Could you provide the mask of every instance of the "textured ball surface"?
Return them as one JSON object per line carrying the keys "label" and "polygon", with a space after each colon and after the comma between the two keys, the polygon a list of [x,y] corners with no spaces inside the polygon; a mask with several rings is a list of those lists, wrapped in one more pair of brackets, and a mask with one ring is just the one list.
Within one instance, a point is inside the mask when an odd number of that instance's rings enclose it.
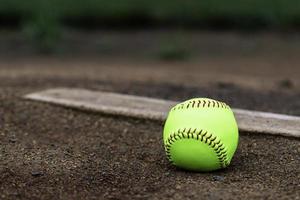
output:
{"label": "textured ball surface", "polygon": [[176,105],[170,111],[164,126],[163,139],[167,156],[172,163],[177,166],[184,169],[196,171],[211,171],[226,167],[229,165],[238,145],[238,127],[232,111],[229,106],[222,102],[206,98],[195,98]]}

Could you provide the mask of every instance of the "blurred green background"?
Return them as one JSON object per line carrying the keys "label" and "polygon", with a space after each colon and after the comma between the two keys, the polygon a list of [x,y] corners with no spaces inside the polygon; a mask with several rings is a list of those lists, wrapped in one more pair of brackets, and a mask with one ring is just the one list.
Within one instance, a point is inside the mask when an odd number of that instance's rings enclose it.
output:
{"label": "blurred green background", "polygon": [[18,0],[0,0],[0,18],[2,23],[9,23],[22,24],[31,21],[38,21],[42,19],[50,21],[47,23],[61,23],[81,26],[116,25],[122,26],[147,25],[175,25],[187,27],[198,27],[225,28],[284,28],[288,27],[297,28],[300,24],[300,0],[229,0],[225,1],[215,0],[206,1],[192,0],[150,0],[105,0],[87,0],[83,1],[73,0],[28,0],[24,1]]}
{"label": "blurred green background", "polygon": [[225,29],[244,30],[297,30],[300,26],[300,0],[229,0],[225,1],[215,0],[206,1],[194,0],[108,0],[87,0],[83,1],[73,0],[28,0],[24,1],[18,0],[0,0],[0,24],[1,28],[11,28],[23,31],[29,39],[37,43],[41,48],[50,49],[54,46],[55,42],[59,40],[62,27],[68,27],[84,29],[114,28],[121,29],[143,28],[147,27],[164,28],[201,29],[206,29],[221,30]]}

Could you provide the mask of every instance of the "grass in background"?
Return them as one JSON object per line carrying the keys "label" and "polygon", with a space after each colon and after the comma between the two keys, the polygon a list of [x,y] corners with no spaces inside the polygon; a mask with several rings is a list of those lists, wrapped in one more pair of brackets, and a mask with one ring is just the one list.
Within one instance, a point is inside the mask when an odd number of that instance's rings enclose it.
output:
{"label": "grass in background", "polygon": [[[11,23],[23,28],[25,35],[35,42],[38,47],[47,51],[55,48],[55,44],[60,38],[62,25],[73,26],[83,28],[127,27],[126,28],[149,26],[167,27],[172,26],[183,28],[202,28],[225,29],[231,28],[247,30],[273,28],[277,29],[300,28],[300,0],[229,0],[225,1],[215,0],[206,1],[192,0],[130,0],[85,0],[85,1],[73,0],[0,0],[0,25]],[[166,47],[162,52],[167,56],[172,54],[176,54],[178,47]]]}
{"label": "grass in background", "polygon": [[191,53],[188,47],[187,48],[187,43],[186,38],[179,32],[177,32],[170,35],[166,36],[161,39],[160,45],[157,54],[158,59],[168,61],[181,61],[189,59],[191,57]]}
{"label": "grass in background", "polygon": [[160,60],[171,61],[179,61],[186,60],[190,57],[190,53],[187,49],[180,45],[172,43],[167,43],[169,44],[164,44],[162,45],[160,50],[158,53],[158,57]]}
{"label": "grass in background", "polygon": [[28,38],[37,48],[40,52],[45,53],[51,53],[55,51],[56,51],[56,45],[60,39],[62,34],[61,29],[59,22],[56,18],[51,15],[44,15],[39,14],[39,15],[23,24],[22,30],[24,34],[24,36]]}
{"label": "grass in background", "polygon": [[29,0],[25,1],[21,0],[0,0],[0,17],[13,18],[18,17],[22,20],[26,20],[31,17],[42,11],[49,12],[50,11],[56,15],[60,21],[78,23],[84,21],[89,23],[102,24],[106,24],[115,23],[120,25],[125,22],[129,25],[146,22],[156,24],[161,24],[168,25],[169,23],[184,26],[213,26],[220,25],[227,26],[246,27],[250,25],[250,27],[263,26],[271,27],[290,26],[300,25],[300,0],[294,0],[229,0],[225,1],[215,0],[206,1],[192,0],[151,0],[112,0],[108,1],[104,0],[87,0],[83,1],[75,0]]}

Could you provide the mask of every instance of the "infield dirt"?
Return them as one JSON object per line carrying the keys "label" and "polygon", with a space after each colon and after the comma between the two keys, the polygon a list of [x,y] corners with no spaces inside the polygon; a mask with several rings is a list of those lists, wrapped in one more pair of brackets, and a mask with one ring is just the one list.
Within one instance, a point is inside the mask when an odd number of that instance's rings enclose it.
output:
{"label": "infield dirt", "polygon": [[[72,59],[30,57],[25,59],[7,59],[0,62],[1,73],[0,92],[0,199],[200,199],[300,199],[300,193],[300,143],[299,139],[267,135],[240,133],[240,143],[231,165],[226,169],[209,173],[193,173],[177,169],[169,164],[164,153],[162,142],[162,123],[158,122],[78,111],[47,104],[23,100],[21,96],[27,93],[54,87],[76,87],[141,95],[176,100],[182,100],[196,96],[207,96],[225,101],[234,107],[300,115],[300,95],[295,78],[282,82],[282,76],[266,78],[267,82],[261,81],[268,70],[264,69],[261,75],[250,75],[240,72],[245,79],[252,80],[254,84],[247,85],[235,74],[236,79],[227,78],[221,81],[210,81],[213,74],[210,65],[202,64],[201,70],[206,69],[208,75],[206,81],[192,82],[180,81],[182,77],[196,80],[196,76],[186,73],[177,65],[176,72],[183,72],[171,81],[164,81],[168,71],[163,66],[160,73],[148,74],[150,63],[129,61],[121,63],[88,59],[80,62]],[[291,69],[285,75],[299,73],[299,68]],[[157,62],[155,69],[160,70]],[[173,64],[160,63],[164,66]],[[194,73],[198,70],[191,67]],[[260,70],[253,70],[258,74]]]}

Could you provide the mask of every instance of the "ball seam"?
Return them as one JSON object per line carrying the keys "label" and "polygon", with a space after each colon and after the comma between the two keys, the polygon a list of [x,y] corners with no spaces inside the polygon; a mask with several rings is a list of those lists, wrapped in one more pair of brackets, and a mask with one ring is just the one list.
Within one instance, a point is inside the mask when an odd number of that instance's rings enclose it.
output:
{"label": "ball seam", "polygon": [[214,151],[218,159],[219,164],[221,168],[226,168],[229,164],[226,147],[225,146],[217,136],[215,136],[211,133],[209,133],[206,131],[202,129],[192,128],[182,128],[170,134],[166,141],[165,142],[165,148],[166,154],[170,162],[174,163],[173,162],[171,155],[171,148],[172,144],[173,144],[180,139],[194,139],[204,143],[211,147]]}
{"label": "ball seam", "polygon": [[202,99],[192,99],[176,105],[170,110],[172,111],[185,109],[194,108],[217,108],[230,109],[230,108],[226,103],[214,100]]}

